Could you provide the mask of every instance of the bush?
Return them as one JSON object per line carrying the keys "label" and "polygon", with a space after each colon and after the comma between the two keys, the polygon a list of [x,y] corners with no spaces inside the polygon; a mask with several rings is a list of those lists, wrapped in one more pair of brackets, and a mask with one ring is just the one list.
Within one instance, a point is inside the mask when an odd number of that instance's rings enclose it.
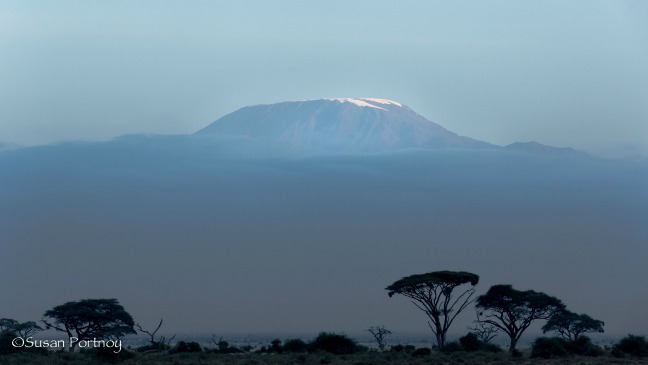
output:
{"label": "bush", "polygon": [[482,351],[490,352],[494,353],[498,353],[502,351],[502,349],[498,346],[494,344],[482,342]]}
{"label": "bush", "polygon": [[0,355],[8,354],[13,353],[19,352],[22,348],[17,348],[12,345],[12,341],[17,335],[14,333],[8,331],[4,331],[0,333]]}
{"label": "bush", "polygon": [[455,341],[456,342],[452,342],[445,344],[443,351],[443,352],[447,353],[451,353],[460,351],[464,351],[464,349],[459,343]]}
{"label": "bush", "polygon": [[613,355],[618,357],[622,357],[626,354],[639,357],[648,356],[648,344],[644,336],[638,336],[630,334],[622,339],[614,346],[612,351]]}
{"label": "bush", "polygon": [[430,348],[417,348],[412,354],[412,356],[416,357],[429,356],[433,353],[432,352]]}
{"label": "bush", "polygon": [[483,351],[497,353],[503,351],[499,346],[481,341],[474,333],[468,333],[468,334],[460,338],[459,341],[463,350],[468,352]]}
{"label": "bush", "polygon": [[121,361],[127,360],[136,356],[133,352],[123,349],[117,353],[115,353],[115,349],[106,347],[97,347],[92,350],[95,358],[102,361],[106,362],[115,363]]}
{"label": "bush", "polygon": [[469,333],[459,339],[459,342],[464,349],[464,350],[469,351],[476,351],[480,350],[482,343],[477,336],[473,333]]}
{"label": "bush", "polygon": [[199,343],[195,342],[189,342],[181,341],[176,344],[177,345],[170,350],[169,349],[169,353],[184,353],[201,352],[202,348]]}
{"label": "bush", "polygon": [[531,358],[539,358],[547,359],[561,357],[566,357],[572,355],[568,349],[569,344],[564,339],[553,337],[555,338],[540,337],[535,340],[533,344],[532,349]]}
{"label": "bush", "polygon": [[397,345],[391,346],[390,351],[395,352],[411,352],[415,351],[416,347],[412,345],[405,345],[399,344]]}
{"label": "bush", "polygon": [[361,350],[355,341],[344,335],[323,332],[318,335],[318,337],[310,343],[310,347],[311,351],[315,351],[319,350],[338,355],[345,354],[352,354],[360,351]]}
{"label": "bush", "polygon": [[271,347],[269,348],[269,352],[279,353],[279,354],[283,353],[283,348],[281,344],[282,341],[279,339],[273,339],[275,340],[271,341]]}
{"label": "bush", "polygon": [[415,351],[415,346],[411,345],[405,345],[403,350],[406,352],[411,352]]}
{"label": "bush", "polygon": [[156,344],[150,344],[141,346],[136,348],[135,351],[144,353],[153,352],[159,352],[168,350],[171,348],[168,345],[159,343],[154,343]]}
{"label": "bush", "polygon": [[308,348],[308,345],[303,341],[299,339],[289,339],[291,340],[286,340],[283,346],[283,351],[287,352],[296,353],[302,353],[307,352]]}
{"label": "bush", "polygon": [[[241,353],[246,352],[236,347],[230,346],[228,342],[223,340],[220,340],[215,344],[219,347],[215,349],[211,349],[210,352],[221,354]],[[261,352],[272,352],[272,351],[264,347],[263,347]],[[274,341],[279,341],[279,345],[280,344],[280,340],[276,340]]]}
{"label": "bush", "polygon": [[590,338],[586,336],[579,336],[576,340],[568,342],[568,349],[571,353],[583,356],[589,356],[593,357],[600,356],[604,354],[604,352],[602,348],[593,344],[592,343]]}
{"label": "bush", "polygon": [[16,347],[12,345],[12,340],[14,340],[18,335],[13,332],[9,331],[0,332],[0,355],[15,353],[22,353],[26,352],[33,353],[42,354],[46,355],[48,352],[46,348],[40,347]]}

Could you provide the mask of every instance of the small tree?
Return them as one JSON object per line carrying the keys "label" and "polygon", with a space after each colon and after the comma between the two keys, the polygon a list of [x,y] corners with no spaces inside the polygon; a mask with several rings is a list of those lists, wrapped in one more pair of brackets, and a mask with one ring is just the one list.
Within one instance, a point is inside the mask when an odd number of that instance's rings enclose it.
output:
{"label": "small tree", "polygon": [[2,318],[0,321],[0,333],[4,332],[8,332],[13,333],[18,336],[24,338],[29,337],[42,330],[42,328],[32,321],[21,323],[15,320],[6,318]]}
{"label": "small tree", "polygon": [[473,321],[475,327],[471,327],[467,328],[482,342],[485,343],[489,343],[493,338],[497,336],[498,328],[494,326],[479,320],[479,311],[477,314],[477,320]]}
{"label": "small tree", "polygon": [[373,326],[366,330],[371,333],[375,339],[377,343],[380,350],[383,351],[386,345],[385,340],[385,336],[392,334],[392,332],[384,327],[385,326]]}
{"label": "small tree", "polygon": [[[386,288],[390,297],[397,293],[412,299],[413,304],[427,315],[430,321],[427,323],[436,337],[438,349],[444,351],[447,331],[458,314],[472,302],[471,298],[475,291],[474,286],[479,282],[479,276],[470,272],[439,271],[430,273],[413,275],[400,279]],[[452,291],[464,284],[469,284],[472,286],[455,297]]]}
{"label": "small tree", "polygon": [[[118,302],[117,299],[84,299],[84,300],[68,302],[64,304],[57,306],[45,312],[43,322],[48,329],[52,328],[58,331],[65,332],[70,337],[76,337],[80,341],[84,340],[99,339],[113,339],[121,337],[127,334],[137,334],[133,328],[134,322],[132,318]],[[70,346],[70,351],[74,351],[74,346]],[[45,319],[47,316],[50,320]]]}
{"label": "small tree", "polygon": [[540,319],[547,319],[559,311],[564,310],[565,306],[559,299],[540,292],[536,292],[532,290],[520,291],[513,289],[511,285],[494,285],[489,289],[487,293],[477,298],[478,320],[486,324],[494,326],[509,336],[510,340],[509,352],[513,354],[515,350],[516,345],[524,331],[530,326],[533,321]]}
{"label": "small tree", "polygon": [[563,310],[556,313],[550,317],[546,324],[542,327],[543,333],[550,332],[556,332],[563,338],[566,340],[575,341],[584,333],[595,332],[603,333],[604,321],[596,320],[585,314],[577,314],[567,310]]}

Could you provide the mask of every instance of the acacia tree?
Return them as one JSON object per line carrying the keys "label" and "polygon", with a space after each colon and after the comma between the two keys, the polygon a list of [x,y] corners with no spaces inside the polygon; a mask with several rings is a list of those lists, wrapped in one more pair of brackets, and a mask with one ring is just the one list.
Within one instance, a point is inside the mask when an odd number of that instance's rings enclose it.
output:
{"label": "acacia tree", "polygon": [[522,291],[513,289],[511,285],[495,285],[490,288],[486,294],[482,295],[477,298],[478,320],[486,324],[491,325],[508,335],[510,339],[510,343],[509,352],[513,353],[518,342],[523,332],[530,326],[533,321],[540,319],[547,319],[556,313],[565,309],[564,305],[559,299],[540,292],[536,292],[532,290]]}
{"label": "acacia tree", "polygon": [[[471,298],[475,292],[474,286],[479,282],[479,276],[470,272],[439,271],[423,274],[417,274],[402,278],[387,287],[389,298],[396,294],[400,294],[411,299],[413,304],[427,315],[429,319],[428,324],[435,336],[439,350],[444,350],[447,331],[458,314],[472,302]],[[453,295],[454,289],[464,284],[470,284],[471,287],[466,289],[458,295]]]}
{"label": "acacia tree", "polygon": [[594,319],[585,314],[577,314],[567,310],[563,310],[556,313],[550,317],[546,324],[542,327],[543,333],[550,332],[556,332],[563,338],[567,340],[573,341],[577,340],[580,335],[590,332],[596,332],[603,333],[604,322],[599,320]]}
{"label": "acacia tree", "polygon": [[2,318],[0,321],[0,332],[8,332],[13,333],[20,337],[25,338],[29,337],[38,332],[43,330],[42,328],[32,321],[21,323],[15,320],[7,318]]}
{"label": "acacia tree", "polygon": [[[52,328],[58,331],[67,333],[69,337],[75,337],[80,340],[103,339],[113,339],[121,337],[127,334],[137,334],[133,328],[134,322],[130,314],[119,304],[117,299],[84,299],[84,300],[68,302],[64,304],[57,306],[45,312],[42,321],[48,329]],[[74,351],[74,347],[70,347],[70,351]],[[45,317],[51,318],[47,321]]]}

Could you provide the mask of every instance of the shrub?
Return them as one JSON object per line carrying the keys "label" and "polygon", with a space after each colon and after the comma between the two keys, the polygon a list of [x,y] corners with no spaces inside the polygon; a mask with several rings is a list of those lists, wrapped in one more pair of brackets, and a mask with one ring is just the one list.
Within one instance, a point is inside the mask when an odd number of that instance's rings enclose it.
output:
{"label": "shrub", "polygon": [[648,344],[644,336],[637,336],[631,334],[621,339],[619,343],[615,344],[612,352],[614,356],[621,357],[626,354],[639,357],[648,356]]}
{"label": "shrub", "polygon": [[153,352],[159,352],[168,350],[171,348],[168,345],[159,343],[153,343],[155,344],[150,344],[141,346],[136,348],[135,351],[144,353]]}
{"label": "shrub", "polygon": [[469,351],[476,351],[480,350],[482,343],[474,333],[468,333],[468,334],[464,336],[459,339],[459,342],[464,349],[464,350]]}
{"label": "shrub", "polygon": [[308,348],[308,345],[303,341],[299,339],[289,339],[291,340],[286,340],[283,346],[283,351],[287,352],[296,353],[300,353],[307,352]]}
{"label": "shrub", "polygon": [[571,353],[583,356],[589,356],[593,357],[600,356],[604,354],[604,352],[602,348],[593,344],[592,343],[590,338],[586,336],[579,336],[576,340],[568,342],[568,346],[567,348]]}
{"label": "shrub", "polygon": [[503,350],[498,346],[494,344],[482,342],[482,346],[481,350],[484,351],[488,352],[497,353],[501,352]]}
{"label": "shrub", "polygon": [[106,362],[115,363],[121,361],[127,360],[136,356],[133,352],[123,349],[115,354],[115,349],[106,347],[97,347],[92,350],[95,358],[102,361]]}
{"label": "shrub", "polygon": [[322,350],[336,355],[347,354],[352,354],[360,351],[360,348],[355,341],[344,335],[323,332],[318,335],[318,337],[310,343],[310,349],[313,351]]}
{"label": "shrub", "polygon": [[0,332],[0,355],[8,354],[18,352],[21,348],[17,348],[12,345],[12,341],[17,335],[14,333],[7,331],[2,331],[4,332]]}
{"label": "shrub", "polygon": [[538,357],[546,359],[570,356],[571,354],[568,348],[568,343],[564,339],[553,337],[555,338],[540,337],[535,340],[533,344],[532,349],[531,357],[534,358],[538,358]]}
{"label": "shrub", "polygon": [[199,343],[195,342],[189,342],[181,341],[176,344],[177,345],[170,350],[169,349],[169,353],[184,353],[201,352],[202,348]]}
{"label": "shrub", "polygon": [[464,351],[464,349],[458,342],[454,341],[455,342],[452,342],[445,344],[443,351],[443,352],[447,353],[451,353],[460,351]]}
{"label": "shrub", "polygon": [[[239,353],[246,352],[236,347],[230,346],[228,342],[221,339],[217,342],[214,341],[218,347],[215,349],[210,350],[211,352],[221,354]],[[272,351],[264,347],[263,347],[260,352],[272,352]],[[279,341],[280,344],[280,340],[275,340]]]}
{"label": "shrub", "polygon": [[12,341],[19,335],[11,331],[7,331],[0,332],[0,355],[15,353],[22,353],[26,352],[46,355],[48,352],[46,348],[38,347],[16,347],[12,345]]}
{"label": "shrub", "polygon": [[402,352],[404,350],[404,346],[400,344],[394,346],[393,347],[392,345],[390,351],[397,352]]}
{"label": "shrub", "polygon": [[417,348],[411,355],[415,357],[430,356],[432,352],[430,348]]}
{"label": "shrub", "polygon": [[270,352],[279,353],[279,354],[283,353],[283,349],[281,343],[282,341],[279,339],[273,339],[275,340],[271,341],[271,346],[269,349]]}

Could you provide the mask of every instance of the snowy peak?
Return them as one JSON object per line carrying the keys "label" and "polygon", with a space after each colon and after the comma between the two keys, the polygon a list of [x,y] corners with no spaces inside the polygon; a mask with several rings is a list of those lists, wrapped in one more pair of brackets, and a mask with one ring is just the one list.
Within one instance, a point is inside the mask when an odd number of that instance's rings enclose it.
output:
{"label": "snowy peak", "polygon": [[397,102],[388,99],[370,98],[328,98],[323,100],[336,101],[342,103],[350,103],[358,106],[375,108],[385,110],[389,110],[379,105],[395,105],[399,107],[403,107],[403,105]]}

